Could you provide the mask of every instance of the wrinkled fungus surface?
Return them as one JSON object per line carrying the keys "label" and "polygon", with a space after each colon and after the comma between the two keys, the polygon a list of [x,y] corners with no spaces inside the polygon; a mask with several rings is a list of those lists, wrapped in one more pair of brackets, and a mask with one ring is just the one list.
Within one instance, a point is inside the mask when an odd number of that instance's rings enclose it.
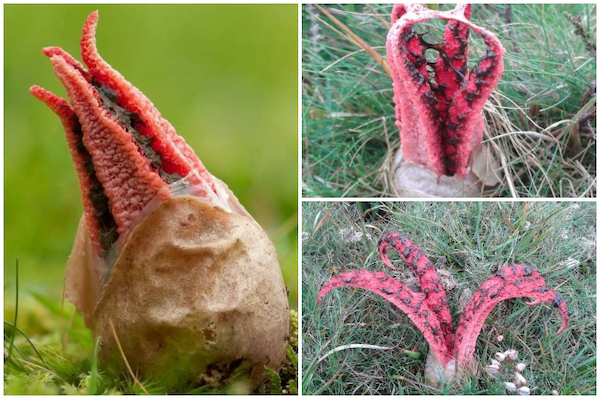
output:
{"label": "wrinkled fungus surface", "polygon": [[357,270],[338,274],[323,286],[318,295],[318,302],[332,289],[345,286],[360,288],[370,291],[386,299],[403,311],[422,333],[427,341],[432,352],[442,368],[446,368],[451,361],[456,361],[457,372],[466,369],[472,361],[476,342],[487,317],[497,303],[509,298],[534,298],[527,305],[534,306],[544,302],[552,306],[561,314],[562,324],[557,333],[560,334],[567,326],[570,313],[562,295],[547,287],[540,273],[527,264],[514,264],[500,268],[495,274],[483,283],[466,307],[453,335],[453,324],[444,287],[433,265],[420,248],[404,236],[396,232],[386,233],[381,239],[378,248],[383,263],[395,270],[387,255],[389,247],[400,253],[419,281],[420,292],[413,291],[402,282],[391,277],[384,272],[375,272],[364,270]]}
{"label": "wrinkled fungus surface", "polygon": [[[481,143],[484,125],[481,113],[484,104],[499,80],[503,70],[503,55],[505,51],[498,39],[490,32],[470,22],[471,5],[459,4],[453,11],[434,11],[420,4],[399,4],[394,6],[391,19],[392,25],[387,37],[387,59],[393,79],[394,99],[396,114],[396,124],[400,131],[403,154],[408,160],[423,165],[438,175],[464,177],[469,171],[468,167],[471,151]],[[433,44],[426,41],[423,34],[414,31],[414,25],[432,19],[448,20],[443,35],[442,43]],[[485,55],[468,71],[469,29],[481,36],[487,48]],[[436,62],[428,62],[425,56],[427,50],[437,51],[438,55]]]}

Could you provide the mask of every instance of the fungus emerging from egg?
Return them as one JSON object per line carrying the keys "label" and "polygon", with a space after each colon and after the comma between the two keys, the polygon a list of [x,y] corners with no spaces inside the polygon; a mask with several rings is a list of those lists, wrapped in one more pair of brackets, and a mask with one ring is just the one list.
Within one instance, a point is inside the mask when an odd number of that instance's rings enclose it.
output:
{"label": "fungus emerging from egg", "polygon": [[67,89],[70,103],[36,85],[30,89],[32,94],[47,104],[61,119],[79,180],[84,209],[68,264],[65,284],[66,296],[82,311],[86,323],[100,339],[99,357],[107,369],[123,372],[125,364],[119,345],[133,370],[143,377],[156,377],[169,386],[187,383],[218,385],[227,382],[232,375],[247,372],[254,387],[264,378],[264,367],[277,369],[285,357],[289,321],[287,295],[274,247],[262,229],[246,211],[226,185],[209,173],[192,150],[142,93],[128,82],[99,56],[94,42],[98,13],[94,12],[86,20],[81,41],[82,57],[87,69],[62,49],[52,46],[43,50],[53,64],[55,73]]}
{"label": "fungus emerging from egg", "polygon": [[[484,105],[503,73],[503,56],[505,50],[494,34],[470,22],[471,5],[460,4],[450,11],[435,11],[421,4],[396,4],[392,10],[391,25],[386,44],[387,60],[393,80],[396,125],[400,130],[402,149],[396,157],[398,189],[414,196],[439,196],[478,195],[478,177],[485,181],[484,173],[480,172],[476,176],[470,173],[474,155],[479,154],[485,123],[481,113]],[[414,29],[415,24],[438,18],[447,22],[441,43],[429,43]],[[470,29],[482,38],[486,46],[486,52],[469,71],[468,64],[469,34]],[[436,51],[438,55],[436,61],[427,61],[426,51]]]}

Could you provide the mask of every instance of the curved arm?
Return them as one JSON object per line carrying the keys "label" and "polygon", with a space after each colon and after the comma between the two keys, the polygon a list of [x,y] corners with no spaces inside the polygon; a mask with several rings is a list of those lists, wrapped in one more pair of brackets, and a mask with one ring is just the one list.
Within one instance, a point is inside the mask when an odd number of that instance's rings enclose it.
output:
{"label": "curved arm", "polygon": [[439,322],[445,344],[449,352],[452,352],[453,342],[453,324],[445,291],[437,273],[434,267],[430,261],[423,253],[421,249],[408,239],[399,233],[395,232],[391,232],[383,235],[379,244],[379,250],[382,261],[390,268],[395,269],[389,260],[387,254],[389,245],[398,251],[410,266],[414,274],[419,280],[421,291],[425,296],[424,302],[437,318]]}
{"label": "curved arm", "polygon": [[448,350],[443,339],[439,322],[437,318],[424,303],[426,298],[424,294],[414,292],[401,282],[397,281],[383,272],[375,272],[364,270],[356,270],[346,273],[341,273],[330,280],[323,286],[318,295],[319,304],[324,296],[333,289],[345,286],[360,288],[373,292],[387,300],[404,312],[422,333],[429,344],[430,348],[445,366],[451,359],[451,354]]}
{"label": "curved arm", "polygon": [[539,273],[529,266],[524,264],[513,264],[513,265],[501,268],[495,275],[483,283],[481,287],[475,294],[465,309],[458,326],[455,337],[455,348],[458,365],[460,367],[467,365],[472,358],[478,336],[488,315],[492,311],[496,304],[506,299],[515,298],[534,298],[533,302],[528,303],[531,307],[544,301],[556,308],[562,317],[562,324],[557,333],[560,334],[567,326],[570,313],[567,306],[560,293],[554,291],[545,286],[544,280]]}

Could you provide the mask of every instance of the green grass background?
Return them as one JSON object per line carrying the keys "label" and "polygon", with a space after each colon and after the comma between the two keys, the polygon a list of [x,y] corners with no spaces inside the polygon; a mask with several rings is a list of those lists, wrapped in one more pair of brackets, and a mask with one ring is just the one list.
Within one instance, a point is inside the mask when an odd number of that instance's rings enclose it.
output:
{"label": "green grass background", "polygon": [[[595,394],[596,385],[596,202],[552,202],[431,202],[369,203],[360,207],[353,203],[304,202],[302,207],[303,299],[302,347],[303,393],[312,394],[506,394],[501,381],[482,372],[497,352],[513,349],[519,350],[519,361],[528,364],[523,374],[534,395],[549,395],[553,389],[562,394]],[[402,271],[411,272],[395,250],[388,253],[398,271],[389,270],[380,259],[376,245],[383,232],[398,231],[415,243],[434,264],[443,256],[447,261],[445,268],[457,283],[456,289],[446,291],[455,326],[462,312],[458,308],[459,299],[467,288],[473,293],[500,267],[514,263],[527,263],[540,272],[547,286],[562,293],[572,313],[567,329],[560,335],[555,335],[562,321],[558,312],[546,304],[528,308],[525,298],[501,301],[489,315],[478,338],[475,353],[480,372],[461,385],[435,390],[428,387],[423,376],[428,345],[414,324],[397,308],[371,292],[345,287],[332,290],[317,306],[317,292],[333,275],[358,269],[382,271],[398,279]],[[332,354],[317,365],[318,359],[334,348],[350,344],[368,344],[389,347],[393,350],[349,349]],[[360,237],[356,242],[344,242],[341,231],[348,228]],[[409,356],[403,350],[420,352],[420,360]],[[372,214],[379,208],[384,212],[369,219],[364,214]],[[505,337],[501,343],[495,342],[499,334]]]}
{"label": "green grass background", "polygon": [[197,5],[5,5],[4,9],[5,67],[5,158],[5,246],[4,256],[5,320],[11,320],[14,314],[15,262],[18,257],[20,265],[20,326],[39,344],[56,332],[58,316],[30,295],[39,295],[60,305],[65,264],[82,210],[77,180],[58,117],[27,92],[30,86],[36,83],[65,98],[67,93],[53,73],[50,61],[40,52],[43,46],[60,46],[80,60],[79,42],[85,17],[95,9],[100,11],[97,39],[100,54],[129,81],[145,93],[192,147],[210,172],[225,182],[270,236],[277,248],[292,307],[297,308],[298,283],[297,208],[297,81],[297,6]]}

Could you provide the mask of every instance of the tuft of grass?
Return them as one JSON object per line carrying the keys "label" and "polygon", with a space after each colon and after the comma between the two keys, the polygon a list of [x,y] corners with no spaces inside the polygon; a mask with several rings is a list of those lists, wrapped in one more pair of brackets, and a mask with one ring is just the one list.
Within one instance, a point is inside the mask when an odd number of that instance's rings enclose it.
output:
{"label": "tuft of grass", "polygon": [[90,378],[88,392],[89,395],[95,395],[98,391],[98,383],[100,379],[100,376],[98,368],[98,350],[100,342],[100,338],[97,338],[95,342],[94,351],[92,358],[91,368],[90,373]]}
{"label": "tuft of grass", "polygon": [[[303,393],[344,394],[505,394],[502,382],[484,373],[483,368],[490,363],[494,353],[512,348],[519,350],[519,361],[529,365],[523,373],[533,394],[549,394],[555,389],[562,394],[596,394],[596,204],[592,202],[399,202],[304,202],[302,212],[303,271],[302,286],[303,297],[302,330]],[[333,275],[355,269],[382,271],[401,279],[410,274],[410,268],[398,261],[402,258],[393,250],[388,254],[399,270],[392,271],[383,266],[378,253],[377,244],[383,232],[398,231],[410,238],[437,267],[448,271],[456,282],[455,288],[446,290],[455,325],[462,312],[458,304],[472,293],[500,267],[513,263],[528,263],[542,274],[548,286],[562,293],[572,313],[567,329],[560,335],[555,334],[562,321],[553,308],[544,304],[532,308],[525,305],[526,299],[507,300],[496,306],[489,316],[477,341],[475,354],[479,361],[478,373],[460,386],[446,386],[439,390],[428,387],[424,377],[425,357],[428,350],[427,342],[406,316],[387,301],[367,291],[345,287],[331,291],[317,306],[317,292]],[[320,360],[333,349],[350,345],[363,346],[337,351]],[[367,345],[393,348],[389,350],[371,350]],[[497,335],[505,336],[501,344],[496,341]],[[411,356],[411,352],[418,352],[423,356]]]}
{"label": "tuft of grass", "polygon": [[[596,62],[595,49],[590,46],[589,37],[596,37],[596,4],[517,4],[513,5],[479,4],[473,6],[472,20],[497,35],[507,50],[503,77],[483,110],[488,127],[483,141],[498,162],[503,181],[500,185],[485,192],[485,196],[542,197],[596,197],[596,101],[595,90]],[[366,197],[394,195],[389,183],[390,162],[401,143],[395,122],[391,79],[374,52],[384,57],[391,5],[351,5],[320,6],[303,5],[302,24],[303,131],[302,150],[303,174],[303,195],[307,197]],[[427,33],[426,40],[439,43],[444,24],[438,21],[417,24],[417,30]],[[470,42],[470,67],[486,50],[481,39],[472,34]]]}

